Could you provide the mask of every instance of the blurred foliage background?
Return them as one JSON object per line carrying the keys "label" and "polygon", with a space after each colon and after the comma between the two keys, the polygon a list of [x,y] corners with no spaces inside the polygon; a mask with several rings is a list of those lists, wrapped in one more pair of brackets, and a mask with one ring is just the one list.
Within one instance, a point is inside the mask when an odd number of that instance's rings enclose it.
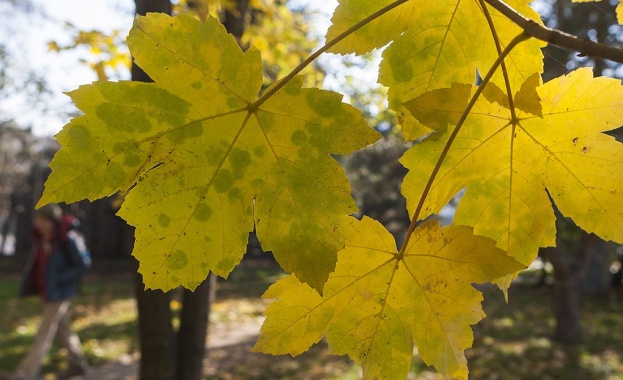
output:
{"label": "blurred foliage background", "polygon": [[[584,233],[562,215],[558,215],[558,249],[543,250],[540,258],[522,275],[510,291],[508,306],[497,289],[486,286],[484,307],[489,317],[475,327],[475,347],[467,352],[473,379],[623,379],[623,294],[621,288],[622,248]],[[0,107],[0,310],[7,311],[0,314],[0,369],[11,370],[30,344],[38,316],[37,302],[16,299],[20,270],[28,251],[32,211],[49,171],[47,164],[58,147],[52,137],[34,135],[28,125],[15,124],[13,111]],[[264,289],[282,274],[268,253],[262,253],[257,241],[250,237],[248,257],[227,281],[220,281],[218,295],[211,311],[205,376],[216,379],[279,379],[357,378],[360,370],[345,358],[329,356],[324,343],[299,358],[270,357],[249,353],[268,301],[258,299]],[[338,158],[351,182],[360,215],[368,215],[382,222],[400,243],[404,237],[409,220],[400,188],[406,170],[397,161],[412,142],[404,142],[394,114],[386,108],[386,90],[374,83],[380,51],[361,57],[327,55],[304,71],[306,86],[320,86],[343,92],[345,100],[360,108],[372,126],[383,133],[383,138],[374,145],[348,156]],[[65,207],[80,217],[94,257],[94,269],[85,281],[83,293],[76,302],[75,322],[92,364],[97,367],[137,360],[136,313],[130,272],[134,269],[130,254],[132,242],[124,222],[115,216],[120,197],[81,203]],[[318,4],[303,1],[255,0],[244,2],[244,16],[237,38],[243,48],[255,47],[262,53],[266,86],[285,75],[311,53],[322,41],[322,31],[316,26],[323,13]],[[614,1],[574,4],[566,0],[538,0],[532,5],[542,14],[545,24],[582,37],[619,46],[623,43],[623,28],[615,22]],[[102,80],[128,79],[131,60],[121,30],[82,29],[69,22],[63,23],[71,42],[48,41],[48,48],[60,55],[76,49],[88,49],[88,58],[81,60]],[[70,117],[77,111],[51,108],[45,74],[15,63],[13,52],[0,42],[0,101],[20,93],[32,107]],[[596,74],[623,78],[623,68],[611,62],[584,57],[553,47],[546,47],[544,81],[582,66],[593,66]],[[192,12],[200,19],[241,12],[241,1],[204,0],[200,1],[181,0],[174,3],[173,12]],[[36,0],[0,0],[0,10],[7,21],[12,14],[25,14],[34,19],[47,17]],[[440,378],[420,361],[415,359],[409,379],[435,379]],[[19,25],[0,22],[1,34],[19,39]],[[53,372],[62,367],[62,352],[49,358],[46,369]],[[455,202],[442,217],[449,222]],[[179,311],[179,301],[173,296],[171,309]],[[621,141],[620,128],[612,134]]]}

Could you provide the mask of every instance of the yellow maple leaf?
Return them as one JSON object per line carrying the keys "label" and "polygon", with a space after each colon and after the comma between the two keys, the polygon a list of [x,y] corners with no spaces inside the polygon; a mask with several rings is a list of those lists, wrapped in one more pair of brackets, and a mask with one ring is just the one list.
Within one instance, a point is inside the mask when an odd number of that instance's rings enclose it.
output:
{"label": "yellow maple leaf", "polygon": [[495,242],[489,239],[473,235],[471,228],[462,226],[440,228],[436,220],[429,220],[416,229],[403,256],[397,252],[394,239],[381,224],[365,216],[361,222],[353,218],[345,218],[344,228],[347,235],[346,248],[339,252],[336,268],[325,285],[323,297],[291,275],[268,288],[264,298],[280,298],[268,307],[261,335],[253,350],[267,353],[296,355],[306,350],[326,333],[331,351],[336,354],[347,354],[362,366],[365,379],[405,379],[412,358],[414,340],[423,360],[446,375],[465,380],[468,373],[464,350],[472,345],[473,335],[470,327],[486,316],[481,307],[482,294],[471,287],[473,283],[487,282],[524,267],[495,247]]}
{"label": "yellow maple leaf", "polygon": [[[473,226],[476,234],[487,236],[497,241],[497,246],[506,251],[518,261],[526,265],[536,256],[539,247],[555,245],[555,219],[549,196],[565,216],[571,217],[580,227],[607,240],[623,241],[623,146],[612,137],[601,133],[619,127],[623,122],[623,89],[619,80],[592,77],[592,69],[581,69],[540,86],[538,74],[529,79],[514,96],[514,110],[517,118],[513,119],[507,95],[494,85],[485,91],[464,123],[441,166],[420,214],[422,218],[437,212],[463,187],[467,190],[457,209],[454,223]],[[410,169],[403,186],[403,193],[407,198],[409,209],[414,212],[425,185],[450,134],[446,132],[415,146],[402,157],[401,162]],[[429,92],[405,104],[414,116],[438,131],[441,127],[428,121],[430,113],[446,113],[447,126],[457,120],[463,106],[443,101],[449,97],[466,99],[476,89],[469,85],[455,85],[451,88]],[[500,285],[506,289],[514,276],[508,276]]]}
{"label": "yellow maple leaf", "polygon": [[151,14],[146,17],[138,17],[128,39],[128,43],[136,62],[156,83],[93,83],[68,94],[85,114],[74,119],[56,137],[62,145],[51,164],[53,170],[40,203],[100,198],[130,188],[119,214],[137,228],[134,254],[140,261],[140,271],[148,287],[167,290],[180,285],[195,289],[210,271],[225,277],[240,260],[245,251],[249,232],[255,227],[263,248],[272,251],[283,268],[319,289],[335,266],[336,252],[343,247],[343,237],[333,229],[340,217],[356,210],[348,182],[339,165],[329,154],[346,154],[378,139],[378,133],[368,127],[357,109],[341,102],[341,95],[327,91],[302,88],[302,78],[294,78],[261,104],[255,101],[262,84],[262,68],[259,54],[254,47],[243,53],[233,38],[216,19],[211,18],[204,24],[185,14],[173,17],[160,14]]}
{"label": "yellow maple leaf", "polygon": [[[453,82],[466,83],[473,82],[475,68],[482,74],[490,68],[499,55],[491,29],[477,0],[424,1],[411,0],[375,20],[336,45],[331,51],[338,53],[365,52],[394,41],[384,52],[379,74],[379,83],[389,87],[389,106],[398,113],[405,138],[412,141],[431,131],[404,111],[401,104],[429,90],[447,87]],[[541,48],[546,44],[536,39],[531,39],[514,48],[506,62],[512,88],[516,91],[529,76],[536,72],[543,72]],[[328,32],[327,39],[335,37],[368,15],[393,2],[388,0],[341,0],[332,18],[333,24]],[[495,10],[487,6],[502,50],[517,35],[523,30]],[[541,23],[540,17],[528,4],[527,0],[510,0],[508,4],[525,16]],[[500,70],[491,80],[503,88],[504,80]]]}

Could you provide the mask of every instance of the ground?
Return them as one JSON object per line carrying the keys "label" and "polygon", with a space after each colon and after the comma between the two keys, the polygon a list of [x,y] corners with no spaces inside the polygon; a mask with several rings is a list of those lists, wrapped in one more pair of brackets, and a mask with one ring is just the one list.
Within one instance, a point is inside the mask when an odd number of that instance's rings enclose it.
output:
{"label": "ground", "polygon": [[[511,287],[509,305],[505,303],[500,291],[492,287],[483,288],[485,299],[483,306],[489,317],[474,327],[475,340],[473,348],[467,351],[471,379],[623,379],[623,291],[614,289],[604,297],[585,297],[583,320],[585,342],[579,346],[565,346],[549,340],[554,322],[551,313],[551,289],[547,286],[537,288],[526,284]],[[274,357],[250,352],[263,320],[263,312],[270,301],[258,298],[269,284],[282,275],[277,267],[265,264],[244,266],[235,270],[228,280],[219,282],[218,299],[211,312],[205,374],[207,379],[229,380],[240,379],[358,379],[361,370],[347,358],[329,355],[324,341],[299,357],[282,356]],[[136,379],[137,348],[134,301],[132,297],[131,273],[123,273],[112,276],[92,273],[86,279],[81,296],[74,303],[74,326],[81,337],[92,368],[88,380]],[[0,273],[0,310],[8,310],[0,315],[0,369],[11,370],[28,347],[36,325],[38,306],[36,300],[16,299],[19,276]],[[408,379],[442,379],[431,368],[422,363],[416,352]],[[46,379],[54,379],[54,373],[62,369],[64,364],[63,351],[53,350],[45,366]],[[171,308],[178,310],[180,305],[174,300]]]}

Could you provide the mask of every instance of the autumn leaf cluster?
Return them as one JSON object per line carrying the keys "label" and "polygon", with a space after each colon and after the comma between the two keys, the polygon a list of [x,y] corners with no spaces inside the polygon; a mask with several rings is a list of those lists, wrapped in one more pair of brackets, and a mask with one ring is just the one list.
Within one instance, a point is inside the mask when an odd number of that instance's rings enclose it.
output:
{"label": "autumn leaf cluster", "polygon": [[[482,296],[471,284],[494,281],[505,291],[517,272],[530,263],[540,248],[556,243],[553,205],[587,231],[623,243],[623,148],[605,132],[623,124],[623,90],[618,80],[594,77],[589,69],[581,69],[546,83],[541,78],[544,42],[527,37],[522,29],[483,2],[454,0],[441,2],[342,0],[334,13],[323,52],[363,54],[385,46],[378,81],[389,88],[389,105],[398,117],[405,139],[417,141],[400,160],[409,170],[402,189],[413,219],[406,241],[400,248],[384,227],[368,217],[358,221],[349,215],[356,211],[345,174],[331,154],[348,154],[380,138],[355,108],[342,102],[339,94],[304,86],[297,70],[264,90],[260,54],[252,47],[244,52],[214,17],[203,23],[184,13],[175,17],[157,14],[137,18],[127,40],[135,61],[155,83],[101,82],[83,86],[69,94],[84,114],[73,119],[56,137],[63,146],[50,165],[53,170],[40,203],[100,198],[121,191],[128,192],[119,214],[136,228],[135,254],[147,287],[168,290],[181,285],[194,290],[211,271],[225,278],[243,257],[249,232],[255,229],[264,250],[272,250],[278,262],[290,275],[271,286],[264,297],[279,299],[270,306],[255,350],[275,354],[300,354],[326,335],[333,353],[349,355],[363,367],[365,378],[401,379],[407,375],[415,343],[423,360],[448,376],[467,379],[468,371],[464,352],[473,342],[471,326],[483,318]],[[434,216],[459,192],[466,188],[452,226],[440,227]],[[540,23],[539,16],[522,0],[508,1],[517,12]]]}

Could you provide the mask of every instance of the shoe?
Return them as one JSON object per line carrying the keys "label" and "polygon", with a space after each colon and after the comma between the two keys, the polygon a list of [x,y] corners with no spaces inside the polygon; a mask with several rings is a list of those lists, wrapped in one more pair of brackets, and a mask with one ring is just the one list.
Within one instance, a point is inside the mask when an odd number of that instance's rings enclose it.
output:
{"label": "shoe", "polygon": [[62,380],[71,379],[78,376],[85,376],[87,373],[87,367],[85,366],[72,366],[62,371],[57,374],[56,377],[58,380]]}

